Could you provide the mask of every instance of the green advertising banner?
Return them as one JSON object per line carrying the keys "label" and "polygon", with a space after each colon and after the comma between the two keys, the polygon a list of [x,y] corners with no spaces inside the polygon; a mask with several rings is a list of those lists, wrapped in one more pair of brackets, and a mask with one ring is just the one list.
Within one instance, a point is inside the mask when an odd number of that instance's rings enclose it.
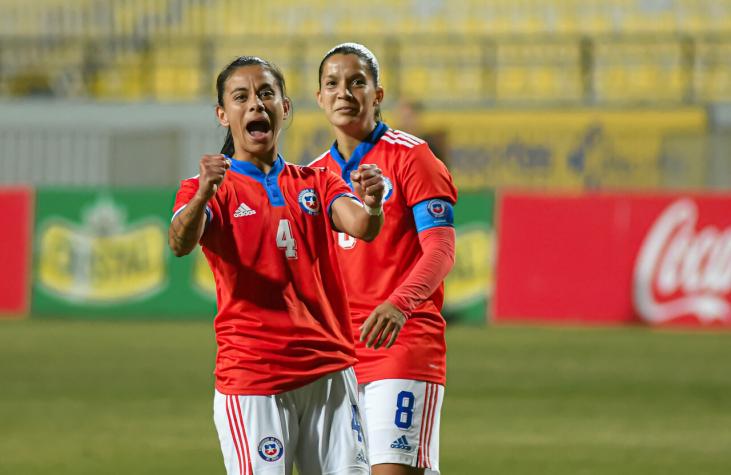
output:
{"label": "green advertising banner", "polygon": [[455,265],[445,281],[445,300],[443,313],[449,322],[485,323],[490,301],[492,297],[495,247],[494,217],[495,195],[491,190],[473,192],[460,192],[455,211],[455,225],[457,240]]}
{"label": "green advertising banner", "polygon": [[[148,319],[212,319],[215,313],[215,285],[208,265],[199,247],[189,256],[177,259],[167,247],[167,232],[175,189],[82,190],[76,189],[40,189],[37,193],[33,268],[32,315],[95,319],[113,318]],[[490,191],[461,193],[456,209],[457,256],[455,265],[445,282],[444,316],[450,321],[485,323],[493,283],[494,227],[494,193]]]}
{"label": "green advertising banner", "polygon": [[176,259],[167,246],[167,232],[175,189],[82,190],[78,189],[39,189],[37,193],[33,271],[32,314],[38,316],[53,316],[87,318],[212,319],[215,314],[215,293],[210,287],[210,272],[199,248],[190,256]]}

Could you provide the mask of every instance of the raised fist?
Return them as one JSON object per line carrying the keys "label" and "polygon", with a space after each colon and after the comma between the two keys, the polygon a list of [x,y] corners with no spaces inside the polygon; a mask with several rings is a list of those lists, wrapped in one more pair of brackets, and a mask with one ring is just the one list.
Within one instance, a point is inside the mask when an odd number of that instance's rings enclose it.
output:
{"label": "raised fist", "polygon": [[207,200],[214,196],[220,187],[225,177],[226,170],[231,167],[231,161],[222,154],[204,155],[199,162],[199,193]]}
{"label": "raised fist", "polygon": [[354,190],[364,204],[371,208],[381,208],[383,198],[385,191],[385,182],[380,169],[376,164],[361,164],[357,170],[351,172],[350,178]]}

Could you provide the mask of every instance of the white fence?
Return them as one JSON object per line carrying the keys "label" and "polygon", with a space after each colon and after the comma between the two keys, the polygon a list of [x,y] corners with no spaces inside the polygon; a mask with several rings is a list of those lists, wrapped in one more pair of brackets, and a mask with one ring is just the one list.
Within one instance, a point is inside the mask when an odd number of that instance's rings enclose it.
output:
{"label": "white fence", "polygon": [[0,184],[119,186],[155,186],[176,184],[179,179],[196,174],[198,161],[202,153],[214,153],[221,149],[223,131],[216,125],[212,106],[178,106],[60,103],[37,101],[26,102],[0,103]]}

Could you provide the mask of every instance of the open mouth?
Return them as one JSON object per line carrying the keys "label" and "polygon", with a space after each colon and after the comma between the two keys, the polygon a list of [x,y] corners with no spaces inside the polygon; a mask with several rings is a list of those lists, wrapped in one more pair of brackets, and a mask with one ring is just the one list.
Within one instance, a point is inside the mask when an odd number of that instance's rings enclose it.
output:
{"label": "open mouth", "polygon": [[269,122],[263,119],[261,120],[254,120],[250,122],[246,125],[246,130],[251,137],[257,140],[261,140],[266,139],[271,131],[271,126]]}

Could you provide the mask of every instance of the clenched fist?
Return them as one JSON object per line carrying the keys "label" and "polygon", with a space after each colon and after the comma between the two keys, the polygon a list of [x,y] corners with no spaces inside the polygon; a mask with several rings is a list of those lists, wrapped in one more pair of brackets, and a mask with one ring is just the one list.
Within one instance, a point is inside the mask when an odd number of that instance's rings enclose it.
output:
{"label": "clenched fist", "polygon": [[385,182],[380,169],[376,164],[361,164],[357,170],[351,172],[350,176],[353,189],[365,205],[371,208],[381,208],[383,198],[385,191]]}
{"label": "clenched fist", "polygon": [[198,192],[206,201],[213,197],[220,187],[225,177],[226,170],[231,167],[231,161],[222,154],[204,155],[199,162],[199,188]]}

